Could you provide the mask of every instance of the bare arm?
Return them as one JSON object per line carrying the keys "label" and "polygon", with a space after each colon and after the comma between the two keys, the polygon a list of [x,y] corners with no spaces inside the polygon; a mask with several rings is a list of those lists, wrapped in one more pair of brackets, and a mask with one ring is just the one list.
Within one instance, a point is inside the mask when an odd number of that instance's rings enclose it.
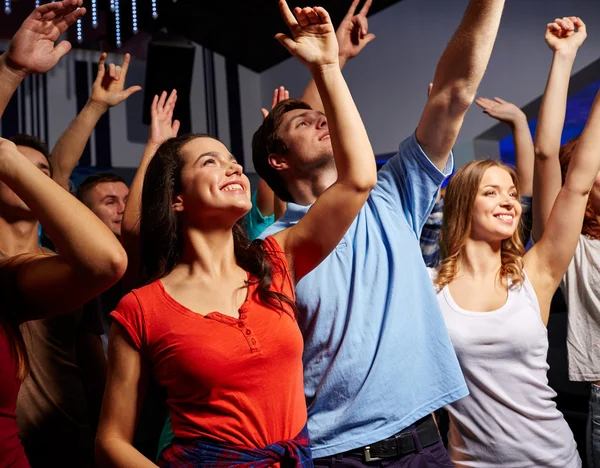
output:
{"label": "bare arm", "polygon": [[533,218],[533,240],[539,240],[543,233],[548,219],[557,196],[561,188],[562,181],[559,156],[561,137],[565,119],[569,81],[577,51],[586,39],[586,26],[579,18],[568,18],[558,19],[547,26],[545,40],[554,52],[551,69],[542,101],[535,138],[535,160]]}
{"label": "bare arm", "polygon": [[275,235],[292,262],[296,282],[317,266],[336,246],[361,209],[376,181],[376,168],[374,155],[365,129],[337,63],[337,43],[329,16],[325,10],[319,7],[314,8],[294,9],[297,21],[284,0],[279,3],[283,15],[294,36],[293,40],[282,34],[276,36],[287,49],[310,69],[324,104],[332,147],[338,174],[338,180],[322,194],[308,212],[298,224]]}
{"label": "bare arm", "polygon": [[511,103],[497,97],[492,100],[485,98],[479,98],[475,101],[483,110],[487,114],[491,117],[510,126],[515,147],[515,164],[517,173],[519,177],[519,182],[521,194],[527,196],[532,196],[533,190],[534,145],[526,117],[522,110],[512,103]]}
{"label": "bare arm", "polygon": [[22,321],[45,317],[73,310],[116,283],[124,273],[127,263],[126,255],[117,238],[94,214],[42,172],[19,152],[14,144],[8,140],[0,139],[0,179],[25,202],[50,235],[61,255],[44,255],[24,256],[13,263],[16,273],[20,299],[27,306],[22,309]]}
{"label": "bare arm", "polygon": [[151,107],[151,114],[152,118],[150,134],[145,150],[131,185],[127,204],[125,210],[122,223],[122,233],[124,244],[137,243],[139,236],[139,219],[141,211],[141,198],[143,187],[143,183],[147,167],[159,146],[168,139],[177,136],[180,124],[178,120],[172,121],[173,113],[177,98],[176,90],[173,90],[167,100],[167,93],[164,91],[160,97],[155,96]]}
{"label": "bare arm", "polygon": [[[351,5],[336,32],[339,48],[338,52],[340,69],[343,69],[347,62],[358,55],[368,43],[375,39],[375,35],[368,32],[368,22],[367,15],[373,0],[366,0],[365,3],[359,13],[355,15],[355,12],[360,0],[353,0]],[[314,109],[324,112],[324,106],[319,93],[315,80],[311,79],[300,99],[307,103]]]}
{"label": "bare arm", "polygon": [[440,60],[434,77],[432,89],[416,131],[417,140],[431,161],[441,170],[445,169],[451,150],[455,142],[463,122],[465,114],[472,103],[489,61],[499,26],[505,0],[470,0],[469,4],[460,25],[445,50]]}
{"label": "bare arm", "polygon": [[[531,279],[541,303],[549,303],[572,259],[579,240],[589,193],[600,170],[600,93],[595,100],[586,126],[571,160],[564,184],[557,197],[547,222],[546,228],[539,241],[525,256],[525,267],[532,272]],[[546,311],[543,320],[548,321]]]}
{"label": "bare arm", "polygon": [[79,8],[84,0],[66,0],[59,2],[45,4],[35,9],[25,20],[11,41],[8,50],[0,56],[0,118],[14,93],[22,81],[28,74],[45,73],[53,68],[63,56],[69,52],[71,45],[66,40],[54,45],[58,39],[69,27],[85,14],[85,8]]}
{"label": "bare arm", "polygon": [[135,347],[131,339],[119,324],[113,322],[110,333],[108,357],[108,373],[96,443],[96,457],[101,467],[133,467],[140,468],[157,466],[133,447],[132,442],[134,437],[137,420],[148,382],[148,371],[142,360],[140,353]]}
{"label": "bare arm", "polygon": [[121,67],[110,63],[107,74],[105,69],[106,53],[102,53],[99,61],[97,77],[93,85],[91,97],[75,119],[60,137],[52,151],[53,178],[60,185],[68,189],[69,178],[79,161],[93,130],[102,116],[112,107],[116,106],[141,89],[141,86],[133,86],[124,90],[125,82],[130,61],[130,55],[126,53]]}

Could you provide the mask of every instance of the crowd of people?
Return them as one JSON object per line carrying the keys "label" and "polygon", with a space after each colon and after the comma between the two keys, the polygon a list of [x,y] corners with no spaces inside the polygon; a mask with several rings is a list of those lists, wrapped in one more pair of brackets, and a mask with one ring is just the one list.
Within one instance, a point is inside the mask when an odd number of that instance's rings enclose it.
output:
{"label": "crowd of people", "polygon": [[[239,162],[223,143],[208,134],[179,134],[179,122],[173,119],[177,91],[153,97],[149,139],[131,186],[114,173],[95,174],[70,193],[70,177],[100,116],[142,88],[125,86],[130,57],[126,55],[121,65],[108,64],[102,53],[89,101],[52,149],[29,134],[0,139],[0,464],[9,467],[366,467],[576,468],[583,466],[573,434],[555,402],[547,377],[548,323],[551,299],[560,287],[568,305],[569,378],[591,384],[586,452],[589,468],[600,466],[600,101],[597,96],[582,135],[561,147],[570,75],[576,54],[586,39],[586,26],[579,17],[558,18],[547,25],[545,39],[554,54],[534,139],[522,110],[501,98],[475,98],[494,47],[505,0],[470,0],[462,19],[440,58],[417,129],[400,143],[398,152],[378,172],[371,144],[341,69],[376,37],[368,29],[367,14],[372,0],[354,0],[337,31],[322,7],[293,8],[279,0],[279,9],[291,33],[275,37],[313,76],[300,100],[280,87],[252,140],[253,163],[261,179],[254,194]],[[66,0],[40,5],[24,22],[0,58],[0,117],[25,76],[49,72],[72,47],[58,37],[86,13],[81,0]],[[466,113],[474,102],[488,115],[511,126],[516,152],[515,168],[494,160],[474,160],[455,171],[452,152]],[[450,421],[447,440],[441,435],[437,417],[443,408]]]}

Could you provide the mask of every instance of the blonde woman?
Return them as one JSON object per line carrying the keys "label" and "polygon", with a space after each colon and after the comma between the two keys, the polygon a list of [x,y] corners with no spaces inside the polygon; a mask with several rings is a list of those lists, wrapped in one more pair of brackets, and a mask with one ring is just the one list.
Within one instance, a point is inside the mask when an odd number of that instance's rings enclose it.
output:
{"label": "blonde woman", "polygon": [[548,385],[546,359],[548,344],[546,327],[551,299],[570,263],[579,240],[589,192],[600,169],[600,98],[596,97],[588,122],[570,163],[563,187],[557,197],[543,234],[533,248],[526,253],[517,232],[521,215],[518,180],[513,169],[495,161],[474,161],[457,171],[449,184],[445,198],[442,253],[443,262],[432,274],[442,312],[470,392],[469,396],[446,407],[450,416],[449,453],[456,467],[520,467],[573,468],[582,466],[572,434],[553,400],[555,393]]}

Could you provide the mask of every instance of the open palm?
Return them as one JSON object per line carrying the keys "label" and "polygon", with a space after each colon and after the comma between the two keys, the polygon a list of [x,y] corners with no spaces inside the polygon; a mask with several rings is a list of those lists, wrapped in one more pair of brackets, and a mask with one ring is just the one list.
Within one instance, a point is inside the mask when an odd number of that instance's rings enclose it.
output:
{"label": "open palm", "polygon": [[331,19],[326,11],[320,7],[295,8],[293,15],[285,0],[280,0],[279,4],[282,15],[292,34],[293,39],[281,33],[275,36],[287,50],[304,64],[309,67],[338,63],[338,45]]}
{"label": "open palm", "polygon": [[64,41],[55,46],[55,43],[63,32],[85,14],[85,8],[79,8],[84,0],[65,0],[61,2],[44,4],[36,9],[24,22],[11,41],[8,52],[8,56],[11,66],[25,73],[45,73],[52,69],[57,63],[71,48],[70,42]]}

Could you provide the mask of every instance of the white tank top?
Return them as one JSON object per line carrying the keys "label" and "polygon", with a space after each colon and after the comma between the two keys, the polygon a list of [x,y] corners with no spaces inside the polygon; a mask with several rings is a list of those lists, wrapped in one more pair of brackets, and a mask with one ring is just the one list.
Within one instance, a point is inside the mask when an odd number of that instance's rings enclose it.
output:
{"label": "white tank top", "polygon": [[548,346],[547,330],[541,319],[538,300],[532,285],[526,276],[523,286],[509,288],[507,301],[500,309],[489,312],[473,312],[462,309],[454,302],[447,285],[437,296],[454,347],[471,395],[446,407],[450,417],[449,450],[452,461],[457,467],[498,468],[580,468],[581,464],[572,433],[553,400],[556,394],[548,385],[547,372],[549,367],[546,361]]}

